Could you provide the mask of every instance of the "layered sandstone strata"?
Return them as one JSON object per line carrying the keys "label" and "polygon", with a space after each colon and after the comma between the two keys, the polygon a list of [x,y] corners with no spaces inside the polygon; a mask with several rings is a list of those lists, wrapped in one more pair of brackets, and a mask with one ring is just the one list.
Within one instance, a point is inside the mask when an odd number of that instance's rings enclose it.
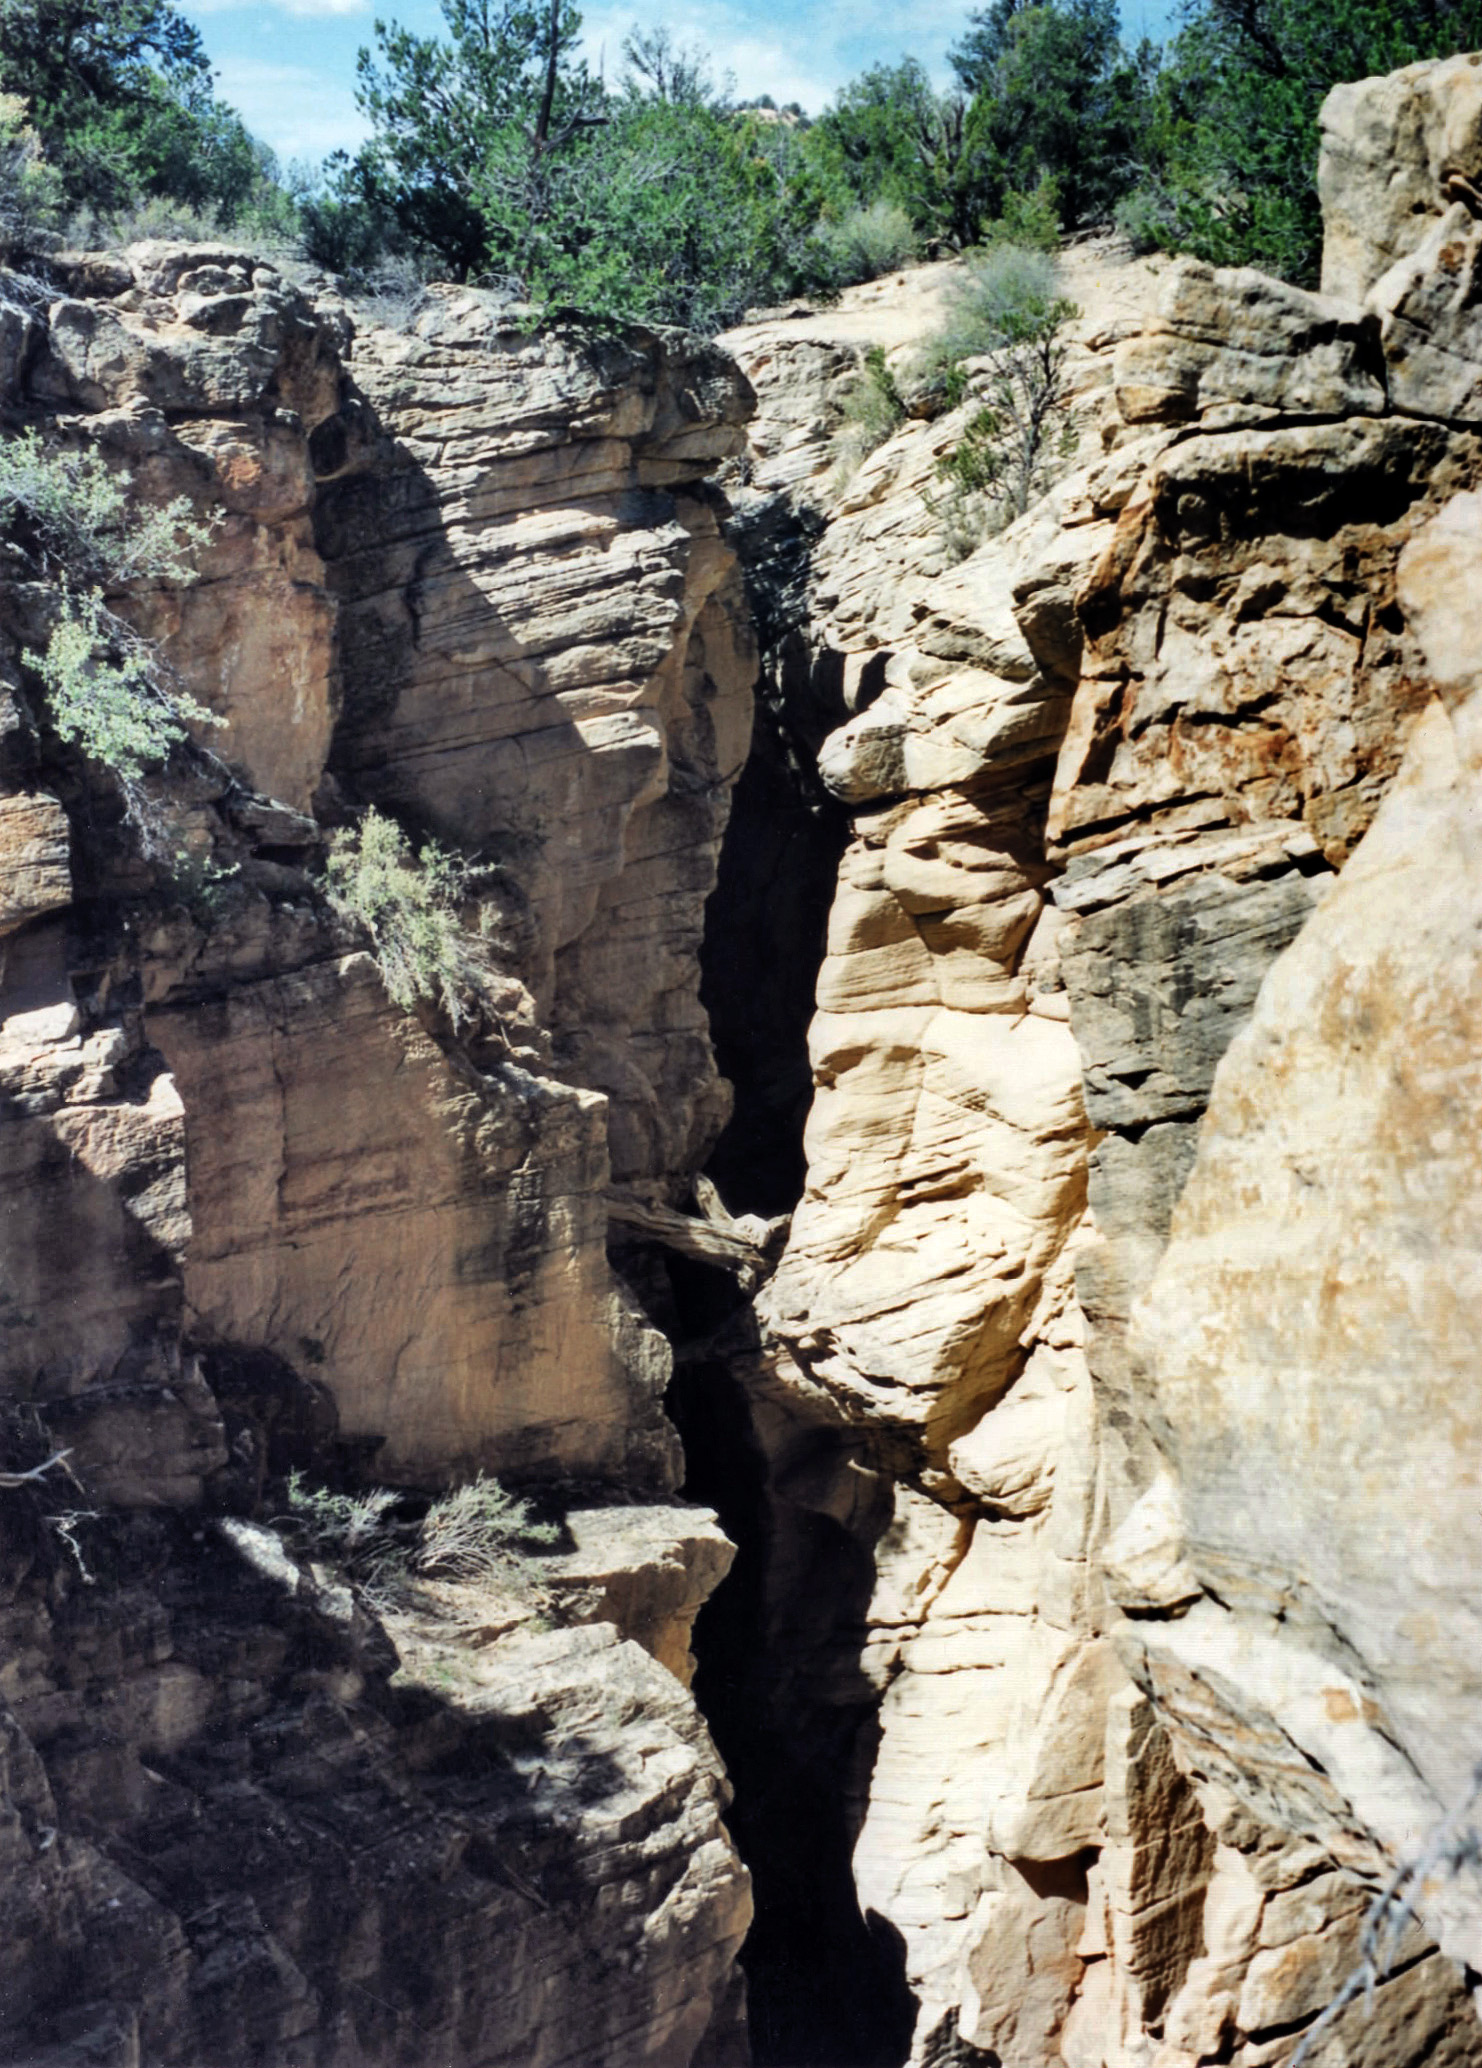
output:
{"label": "layered sandstone strata", "polygon": [[[838,1794],[861,1909],[891,1930],[915,2003],[912,2057],[1107,2068],[1285,2061],[1355,1968],[1368,1896],[1467,1792],[1470,1598],[1480,1566],[1459,1463],[1436,1475],[1421,1461],[1459,1410],[1387,1415],[1400,1360],[1458,1392],[1468,1130],[1428,1115],[1467,1039],[1467,894],[1391,949],[1382,914],[1420,895],[1420,855],[1455,876],[1466,791],[1464,718],[1447,719],[1466,630],[1437,600],[1468,538],[1482,444],[1471,422],[1473,194],[1482,168],[1467,59],[1334,95],[1323,189],[1349,269],[1321,296],[1184,262],[1163,267],[1140,322],[1083,325],[1081,468],[1014,528],[949,568],[930,490],[960,422],[907,423],[832,500],[821,473],[839,372],[803,399],[775,326],[734,342],[785,435],[761,433],[758,465],[821,505],[806,630],[779,658],[797,705],[843,704],[817,768],[853,820],[818,991],[807,1185],[743,1375],[767,1469],[770,1588],[759,1623],[802,1675],[810,1731],[840,1717],[857,1753]],[[1369,2007],[1352,2002],[1308,2058],[1357,2063],[1482,2059],[1460,1974],[1414,1932]],[[1466,1879],[1434,1874],[1419,1908],[1452,1956],[1473,1961]],[[1383,132],[1402,165],[1382,200],[1346,188],[1341,164]],[[830,1532],[832,1571],[853,1575],[836,1621],[811,1608]],[[1418,1476],[1444,1490],[1424,1540],[1406,1518]],[[1195,1152],[1173,1252],[1154,1278]],[[1427,203],[1395,229],[1405,180]],[[811,478],[799,465],[799,423],[813,424]]]}
{"label": "layered sandstone strata", "polygon": [[[6,1966],[0,2049],[17,2061],[564,2061],[720,2061],[745,2042],[735,1955],[750,1915],[746,1878],[721,1821],[727,1785],[685,1688],[693,1616],[731,1557],[711,1517],[674,1501],[679,1445],[660,1407],[670,1356],[606,1262],[609,1186],[677,1205],[726,1112],[697,997],[700,918],[749,725],[752,644],[707,473],[739,444],[750,397],[728,361],[684,339],[545,337],[475,294],[432,293],[410,333],[380,332],[238,252],[157,245],[56,261],[51,295],[9,310],[4,418],[100,451],[148,501],[184,494],[213,529],[196,582],[120,600],[221,723],[204,758],[146,785],[142,828],[122,822],[113,785],[48,734],[20,653],[44,642],[46,597],[18,554],[4,608],[3,943],[5,1467],[66,1463],[3,1491]],[[439,1487],[479,1469],[552,1484],[559,1540],[512,1585],[469,1585],[416,1612],[393,1588],[372,1613],[284,1507],[289,1468],[313,1483]],[[314,883],[328,829],[372,801],[475,861],[474,908],[495,953],[494,1016],[470,1034],[390,1005],[366,945],[333,921]]]}

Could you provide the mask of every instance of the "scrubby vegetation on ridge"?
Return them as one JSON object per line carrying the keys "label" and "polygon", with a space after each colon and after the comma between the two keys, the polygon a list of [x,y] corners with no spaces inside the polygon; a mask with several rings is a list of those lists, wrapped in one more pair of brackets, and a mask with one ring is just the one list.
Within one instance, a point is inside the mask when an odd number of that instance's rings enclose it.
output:
{"label": "scrubby vegetation on ridge", "polygon": [[927,349],[928,367],[941,369],[950,391],[963,382],[969,362],[974,364],[976,409],[955,449],[938,464],[946,490],[938,505],[949,547],[965,553],[982,537],[1022,516],[1071,460],[1077,445],[1065,377],[1069,348],[1065,328],[1080,312],[1060,291],[1055,263],[1042,252],[1004,245],[971,264],[959,284],[943,328]]}
{"label": "scrubby vegetation on ridge", "polygon": [[279,1524],[305,1554],[339,1563],[373,1601],[387,1607],[414,1598],[418,1582],[444,1580],[467,1584],[528,1586],[530,1557],[559,1543],[560,1528],[540,1518],[527,1500],[482,1473],[434,1499],[415,1522],[399,1518],[403,1495],[382,1486],[351,1494],[310,1484],[295,1470],[286,1483],[287,1512]]}
{"label": "scrubby vegetation on ridge", "polygon": [[570,0],[443,0],[444,34],[427,36],[383,20],[360,57],[357,98],[372,134],[357,152],[284,172],[217,95],[201,34],[165,0],[0,0],[0,241],[14,250],[54,234],[96,244],[140,234],[220,235],[298,253],[364,286],[439,277],[501,285],[523,301],[576,308],[597,319],[675,322],[714,332],[757,305],[831,292],[922,255],[1000,241],[1045,248],[1060,233],[1116,222],[1140,248],[1166,247],[1312,282],[1318,269],[1317,110],[1331,85],[1482,44],[1482,0],[1187,0],[1180,29],[1165,46],[1123,43],[1115,0],[994,0],[965,15],[950,89],[940,92],[915,58],[869,68],[814,119],[762,97],[742,103],[701,54],[656,25],[629,34],[615,84],[593,74],[578,52],[580,17]]}
{"label": "scrubby vegetation on ridge", "polygon": [[[54,227],[65,226],[87,242],[121,239],[134,212],[151,203],[169,203],[204,225],[290,232],[296,210],[271,153],[251,136],[238,114],[215,95],[212,69],[199,31],[166,0],[0,0],[0,96],[25,103],[23,119],[38,141],[53,183],[47,211]],[[0,230],[11,205],[13,169],[0,129]]]}
{"label": "scrubby vegetation on ridge", "polygon": [[[950,293],[945,314],[935,332],[905,361],[899,375],[910,391],[937,397],[935,407],[957,408],[970,397],[976,405],[951,450],[938,461],[939,492],[926,498],[952,558],[963,558],[988,536],[1024,513],[1072,459],[1077,445],[1065,375],[1069,351],[1067,328],[1080,311],[1060,290],[1058,265],[1049,252],[998,242],[969,258]],[[897,377],[879,346],[867,351],[846,396],[834,444],[836,486],[844,485],[871,451],[883,445],[908,414]]]}

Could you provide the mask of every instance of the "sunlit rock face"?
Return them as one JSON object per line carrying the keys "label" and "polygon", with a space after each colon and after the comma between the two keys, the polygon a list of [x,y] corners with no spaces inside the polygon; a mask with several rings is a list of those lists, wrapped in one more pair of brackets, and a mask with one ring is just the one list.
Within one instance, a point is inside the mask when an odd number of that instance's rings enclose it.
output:
{"label": "sunlit rock face", "polygon": [[[22,578],[0,600],[0,1073],[5,1091],[3,1471],[66,1460],[0,1495],[6,1638],[0,1680],[7,1974],[0,2053],[40,2063],[239,2062],[680,2063],[744,2058],[747,1878],[721,1820],[729,1790],[686,1686],[694,1615],[731,1560],[713,1516],[674,1500],[682,1459],[661,1404],[671,1353],[606,1261],[612,1178],[658,1203],[681,1200],[727,1112],[698,1001],[701,915],[750,725],[751,635],[708,473],[739,445],[751,398],[731,363],[690,341],[635,335],[601,349],[531,332],[475,296],[432,293],[414,335],[360,328],[338,297],[230,250],[153,245],[56,260],[52,301],[10,311],[4,420],[94,447],[151,503],[184,495],[209,531],[195,584],[157,584],[121,602],[219,724],[206,760],[146,783],[142,830],[122,824],[115,786],[48,735],[19,653],[45,642],[45,595]],[[372,801],[477,862],[469,913],[490,942],[492,1023],[461,1036],[437,1012],[394,1007],[364,940],[334,924],[316,884],[328,833]],[[284,1487],[291,1470],[308,1486],[442,1489],[481,1470],[547,1488],[550,1542],[423,1599],[320,1550]]]}
{"label": "sunlit rock face", "polygon": [[[806,632],[778,662],[799,720],[835,699],[817,772],[853,820],[817,989],[807,1180],[780,1269],[758,1301],[762,1346],[736,1365],[766,1465],[767,1589],[757,1626],[791,1688],[820,1745],[852,1730],[857,1755],[834,1782],[860,1910],[913,1995],[911,2058],[1121,2068],[1287,2060],[1354,1969],[1368,1895],[1467,1791],[1478,1563],[1469,1488],[1470,1050],[1469,724],[1480,441],[1469,386],[1482,361],[1471,318],[1472,59],[1337,90],[1324,114],[1330,259],[1322,296],[1182,261],[1131,276],[1095,252],[1068,261],[1084,315],[1072,364],[1082,462],[1034,512],[953,566],[932,507],[937,463],[961,425],[908,420],[840,489],[826,459],[854,322],[770,322],[731,340],[760,394],[754,481],[817,507]],[[1457,1960],[1474,1963],[1469,1887],[1442,1874],[1373,2006],[1350,2003],[1309,2057],[1355,2063],[1482,2059]],[[831,1631],[816,1608],[825,1531],[847,1581]]]}
{"label": "sunlit rock face", "polygon": [[[1482,560],[1482,499],[1460,495],[1415,537],[1400,561],[1400,593],[1442,694],[1413,733],[1400,774],[1339,881],[1264,983],[1251,1021],[1221,1064],[1193,1171],[1175,1214],[1171,1243],[1135,1320],[1149,1387],[1148,1414],[1178,1491],[1179,1554],[1205,1594],[1194,1610],[1148,1634],[1148,1672],[1167,1681],[1176,1714],[1185,1678],[1212,1675],[1328,1774],[1343,1806],[1329,1846],[1353,1845],[1352,1822],[1388,1853],[1412,1853],[1443,1814],[1468,1800],[1477,1757],[1475,1645],[1482,1549],[1473,1499],[1477,1155],[1471,1086],[1478,1067],[1477,899],[1468,880],[1478,821],[1475,596]],[[1482,1913],[1472,1875],[1439,1873],[1421,1900],[1446,1949],[1475,1967]],[[1259,1772],[1256,1783],[1283,1800],[1282,1778]]]}

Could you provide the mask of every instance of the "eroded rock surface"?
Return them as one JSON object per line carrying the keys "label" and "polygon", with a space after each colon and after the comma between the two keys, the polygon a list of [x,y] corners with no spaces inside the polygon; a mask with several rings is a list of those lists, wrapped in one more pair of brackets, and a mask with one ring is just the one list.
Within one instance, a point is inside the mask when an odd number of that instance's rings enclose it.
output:
{"label": "eroded rock surface", "polygon": [[[0,2046],[38,2068],[254,2059],[739,2068],[749,2045],[737,1954],[752,1907],[690,1671],[739,1791],[730,1813],[762,1898],[748,1954],[755,2058],[765,2068],[1276,2068],[1478,2068],[1479,1898],[1464,1839],[1477,1735],[1473,1376],[1479,576],[1478,64],[1463,58],[1338,90],[1326,110],[1324,293],[1185,263],[1136,268],[1104,244],[1067,255],[1075,462],[1019,522],[972,545],[942,511],[940,466],[978,405],[927,406],[841,482],[829,441],[863,346],[905,358],[952,277],[943,267],[732,334],[727,354],[675,337],[542,335],[485,295],[436,289],[395,336],[233,252],[159,246],[57,259],[52,306],[16,306],[0,329],[6,424],[45,423],[216,519],[198,584],[120,599],[226,726],[123,817],[116,788],[48,733],[25,662],[49,608],[18,549],[0,605],[0,1055],[4,1108],[0,1713],[8,1954]],[[371,957],[314,890],[327,835],[370,802],[475,858],[468,909],[495,967],[479,1026],[391,1006]],[[534,1488],[540,1513],[475,1575],[406,1565],[431,1494],[483,1470]],[[698,1174],[730,1111],[701,1004],[701,919],[748,740],[757,664],[763,713],[704,978],[741,1090],[711,1186]],[[1412,1908],[1370,1996],[1350,1992],[1372,1894],[1420,1854]],[[394,1481],[381,1550],[326,1551],[324,1495]]]}
{"label": "eroded rock surface", "polygon": [[[1136,1320],[1150,1391],[1145,1409],[1177,1485],[1177,1553],[1201,1583],[1203,1598],[1180,1620],[1147,1631],[1149,1665],[1178,1713],[1183,1675],[1212,1675],[1324,1769],[1349,1808],[1326,1840],[1334,1852],[1353,1845],[1352,1819],[1392,1857],[1415,1853],[1441,1818],[1469,1798],[1476,1759],[1475,1578],[1482,1559],[1471,1503],[1475,1163],[1469,1083],[1477,1065],[1476,902],[1468,880],[1476,840],[1477,654],[1457,647],[1482,562],[1482,504],[1474,493],[1447,505],[1401,558],[1400,589],[1444,696],[1415,731],[1400,775],[1339,881],[1264,983],[1252,1019],[1224,1058],[1169,1247]],[[1469,1873],[1439,1874],[1420,1899],[1448,1951],[1475,1968],[1482,1907]],[[1283,1799],[1282,1776],[1262,1771],[1250,1784]]]}
{"label": "eroded rock surface", "polygon": [[[1460,1325],[1467,1245],[1467,1129],[1389,1111],[1430,1066],[1415,1029],[1436,1011],[1435,1096],[1469,1039],[1467,890],[1389,962],[1382,911],[1438,903],[1469,806],[1454,679],[1475,666],[1464,554],[1482,462],[1472,400],[1469,59],[1335,94],[1323,181],[1336,252],[1322,296],[1182,262],[1141,283],[1142,319],[1083,322],[1073,363],[1081,465],[1021,522],[953,565],[931,491],[960,421],[908,422],[842,487],[828,479],[828,435],[856,339],[810,350],[776,323],[731,339],[762,398],[754,483],[813,513],[806,610],[770,663],[802,734],[833,701],[816,768],[853,822],[817,990],[807,1180],[778,1273],[759,1298],[760,1342],[729,1353],[760,1465],[765,1537],[750,1629],[769,1654],[752,1708],[769,1748],[833,1801],[861,1915],[912,1994],[910,2058],[1120,2068],[1287,2061],[1354,1971],[1369,1896],[1465,1793],[1477,1545],[1447,1524],[1468,1475],[1466,1432],[1410,1381],[1391,1498],[1385,1401],[1434,1328],[1438,1384],[1463,1389]],[[1482,2058],[1461,1974],[1416,1931],[1372,2001],[1323,2028],[1308,2058],[1370,2064]],[[1430,1558],[1404,1517],[1429,1442],[1448,1451]],[[1428,1886],[1432,1938],[1469,1963],[1468,1894]],[[1226,1052],[1208,1160],[1158,1269]],[[1355,1409],[1296,1494],[1335,1394]],[[1368,1216],[1354,1229],[1339,1207],[1351,1158]],[[1266,1310],[1267,1258],[1292,1326]],[[1367,199],[1343,152],[1377,168]],[[1427,1646],[1456,1661],[1427,1686]],[[1428,1178],[1425,1128],[1445,1137]],[[1154,1283],[1137,1341],[1128,1317]]]}
{"label": "eroded rock surface", "polygon": [[[3,1469],[41,1475],[2,1488],[7,1945],[0,2052],[38,2064],[297,2062],[717,2063],[745,2058],[745,2001],[734,1959],[751,1914],[747,1880],[721,1819],[729,1791],[685,1683],[693,1618],[732,1556],[711,1515],[677,1502],[679,1444],[661,1409],[671,1353],[606,1261],[610,1181],[672,1211],[727,1113],[698,1001],[700,920],[750,722],[751,636],[708,472],[738,445],[751,398],[729,361],[682,338],[544,339],[474,295],[433,293],[413,334],[356,331],[344,303],[230,251],[154,245],[56,260],[54,300],[20,314],[4,417],[93,446],[150,501],[184,494],[211,529],[198,582],[120,599],[220,723],[213,749],[142,786],[131,825],[108,776],[54,739],[20,658],[46,624],[44,592],[23,578],[4,597],[0,1066],[5,1100]],[[390,1003],[372,956],[315,889],[327,833],[372,801],[476,861],[469,919],[491,942],[490,1016],[470,1029]],[[429,1493],[482,1471],[549,1487],[545,1544],[498,1556],[484,1584],[398,1580],[395,1549]],[[405,1488],[377,1556],[324,1532],[321,1494],[384,1483]]]}

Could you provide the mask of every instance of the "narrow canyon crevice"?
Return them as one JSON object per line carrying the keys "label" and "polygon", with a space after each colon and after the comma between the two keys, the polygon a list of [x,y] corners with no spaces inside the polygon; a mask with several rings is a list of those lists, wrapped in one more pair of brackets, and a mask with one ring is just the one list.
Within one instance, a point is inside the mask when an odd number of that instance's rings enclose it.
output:
{"label": "narrow canyon crevice", "polygon": [[[19,531],[0,592],[0,1908],[8,1920],[0,2056],[28,2068],[1099,2068],[1348,2068],[1479,2068],[1477,1540],[1482,682],[1482,62],[1454,59],[1337,91],[1325,110],[1323,293],[1090,240],[1066,248],[1065,469],[1019,518],[972,541],[942,522],[941,473],[988,391],[926,393],[845,479],[833,441],[863,350],[878,342],[901,373],[962,271],[943,261],[701,340],[528,324],[481,290],[430,288],[402,331],[226,246],[60,254],[0,311],[0,427],[96,454],[148,502],[184,495],[207,522],[200,578],[130,592],[136,624],[222,722],[218,753],[182,755],[132,794],[57,733],[33,661],[57,604]],[[423,885],[429,835],[463,858],[450,926],[481,958],[478,1003],[398,982],[376,914],[335,904],[325,871],[377,810]],[[1392,1963],[1357,1993],[1370,1904],[1402,1888]]]}

